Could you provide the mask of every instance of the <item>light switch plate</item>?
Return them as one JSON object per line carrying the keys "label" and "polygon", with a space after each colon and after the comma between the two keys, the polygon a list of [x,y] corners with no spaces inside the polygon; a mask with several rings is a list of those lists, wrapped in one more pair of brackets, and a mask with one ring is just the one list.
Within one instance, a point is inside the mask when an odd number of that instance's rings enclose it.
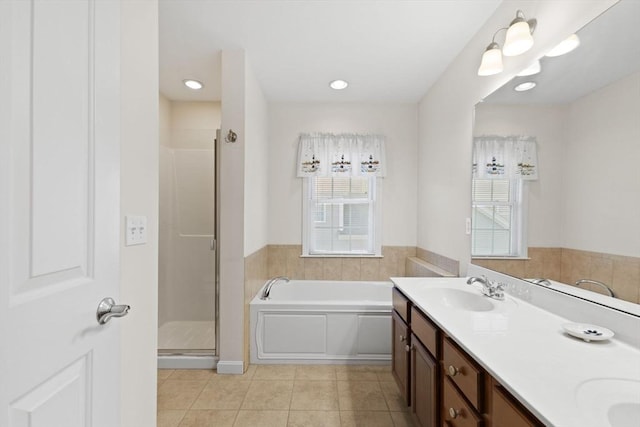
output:
{"label": "light switch plate", "polygon": [[471,233],[471,218],[466,218],[465,225],[465,233],[468,235],[472,234]]}
{"label": "light switch plate", "polygon": [[147,240],[147,216],[131,215],[127,215],[125,218],[126,227],[125,230],[125,246],[130,246],[135,245],[146,244]]}

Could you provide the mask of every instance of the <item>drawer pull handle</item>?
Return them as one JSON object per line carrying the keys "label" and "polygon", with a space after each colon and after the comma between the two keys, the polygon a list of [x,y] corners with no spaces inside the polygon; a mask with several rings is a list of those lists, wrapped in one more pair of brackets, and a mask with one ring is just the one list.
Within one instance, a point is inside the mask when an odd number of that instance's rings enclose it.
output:
{"label": "drawer pull handle", "polygon": [[406,336],[400,335],[399,338],[400,342],[405,342],[406,340]]}
{"label": "drawer pull handle", "polygon": [[457,410],[452,407],[450,408],[449,409],[449,415],[451,419],[455,419],[459,416],[457,415],[461,415],[461,411],[459,410]]}
{"label": "drawer pull handle", "polygon": [[452,377],[453,377],[459,374],[462,374],[462,370],[457,368],[452,365],[451,364],[448,368],[448,375]]}

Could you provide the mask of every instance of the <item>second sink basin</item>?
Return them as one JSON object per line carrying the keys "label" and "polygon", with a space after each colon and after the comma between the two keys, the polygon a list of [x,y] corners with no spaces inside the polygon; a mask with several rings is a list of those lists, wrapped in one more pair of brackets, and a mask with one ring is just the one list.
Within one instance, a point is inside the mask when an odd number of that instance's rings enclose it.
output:
{"label": "second sink basin", "polygon": [[575,395],[578,406],[596,425],[604,427],[637,427],[640,419],[640,381],[631,379],[617,378],[596,378],[582,383],[577,387]]}

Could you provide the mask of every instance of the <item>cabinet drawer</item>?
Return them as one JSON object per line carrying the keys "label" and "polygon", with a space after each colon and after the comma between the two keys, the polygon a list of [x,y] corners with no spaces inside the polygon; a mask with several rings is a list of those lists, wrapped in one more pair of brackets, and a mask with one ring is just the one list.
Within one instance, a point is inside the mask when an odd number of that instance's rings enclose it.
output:
{"label": "cabinet drawer", "polygon": [[448,337],[443,340],[443,351],[442,364],[444,371],[444,375],[452,380],[476,409],[481,410],[481,394],[480,392],[483,388],[483,371],[474,361],[454,344]]}
{"label": "cabinet drawer", "polygon": [[443,384],[443,411],[442,413],[443,425],[449,427],[478,427],[482,426],[482,420],[473,408],[469,406],[453,385],[449,379],[444,379]]}
{"label": "cabinet drawer", "polygon": [[393,307],[400,316],[404,321],[404,322],[408,324],[410,323],[409,318],[409,312],[410,302],[397,288],[393,288],[392,297],[392,301]]}
{"label": "cabinet drawer", "polygon": [[438,330],[436,326],[422,314],[423,313],[414,307],[411,307],[411,329],[413,333],[423,344],[430,353],[437,359],[438,355],[437,349],[438,337]]}

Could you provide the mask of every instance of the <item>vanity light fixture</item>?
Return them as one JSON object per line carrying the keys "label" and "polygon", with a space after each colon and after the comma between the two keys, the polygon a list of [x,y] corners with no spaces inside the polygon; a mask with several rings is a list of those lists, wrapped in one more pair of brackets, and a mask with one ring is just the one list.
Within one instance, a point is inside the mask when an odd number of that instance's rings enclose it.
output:
{"label": "vanity light fixture", "polygon": [[192,79],[185,79],[184,81],[183,79],[183,84],[190,89],[195,90],[199,90],[203,88],[204,86],[202,82]]}
{"label": "vanity light fixture", "polygon": [[531,81],[527,81],[529,82],[525,82],[521,83],[514,87],[514,90],[520,92],[527,91],[532,89],[536,87],[536,83]]}
{"label": "vanity light fixture", "polygon": [[341,90],[345,89],[348,85],[348,81],[347,83],[345,80],[338,79],[330,82],[329,85],[332,89],[337,90]]}
{"label": "vanity light fixture", "polygon": [[503,68],[502,53],[499,46],[496,42],[492,41],[492,42],[486,49],[482,56],[481,64],[478,70],[478,76],[486,76],[498,74],[502,72]]}
{"label": "vanity light fixture", "polygon": [[524,13],[519,9],[516,14],[516,18],[511,22],[506,34],[503,50],[503,54],[506,56],[517,56],[529,50],[533,46],[534,42],[532,35],[538,22],[534,19],[526,20]]}
{"label": "vanity light fixture", "polygon": [[[511,22],[509,27],[501,28],[495,32],[490,43],[483,54],[480,66],[478,70],[478,76],[485,76],[494,75],[503,71],[503,66],[502,55],[509,56],[515,56],[523,53],[530,49],[533,44],[533,39],[532,34],[534,31],[537,23],[536,19],[526,20],[523,12],[519,9],[516,14],[516,18]],[[506,34],[504,46],[501,51],[499,44],[495,41],[496,35],[502,30],[506,30]]]}
{"label": "vanity light fixture", "polygon": [[563,55],[572,51],[577,48],[580,44],[580,38],[575,34],[573,34],[567,38],[560,43],[544,55],[550,57],[555,57]]}
{"label": "vanity light fixture", "polygon": [[517,74],[516,76],[521,77],[529,76],[537,74],[541,71],[541,65],[539,60],[537,60]]}

